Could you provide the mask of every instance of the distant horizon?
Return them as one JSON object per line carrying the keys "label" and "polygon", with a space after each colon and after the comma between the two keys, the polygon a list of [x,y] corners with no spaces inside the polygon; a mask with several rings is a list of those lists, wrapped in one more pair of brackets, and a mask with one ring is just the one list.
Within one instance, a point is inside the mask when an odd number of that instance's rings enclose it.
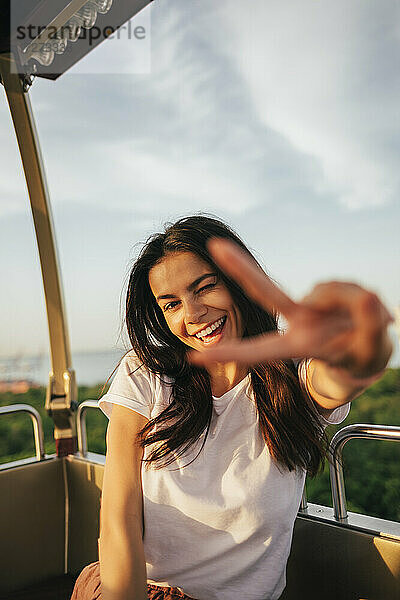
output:
{"label": "distant horizon", "polygon": [[[37,351],[39,352],[28,353],[16,352],[10,355],[0,354],[0,360],[9,360],[23,358],[39,358],[45,356],[50,356],[50,351]],[[128,351],[123,348],[113,347],[115,348],[109,347],[110,348],[94,349],[88,349],[84,350],[80,349],[77,350],[71,349],[71,355],[84,354],[102,354],[116,352],[122,351],[120,352]]]}
{"label": "distant horizon", "polygon": [[[72,359],[77,356],[104,355],[116,355],[120,354],[122,355],[130,350],[122,347],[117,347],[113,347],[98,349],[88,349],[84,350],[80,349],[76,350],[72,349],[71,352]],[[42,359],[47,356],[50,360],[50,352],[43,351],[38,353],[24,354],[19,352],[12,355],[0,355],[0,363],[3,361],[33,360]],[[393,326],[391,329],[393,345],[394,345],[393,352],[390,362],[390,367],[396,368],[400,368],[400,340]]]}

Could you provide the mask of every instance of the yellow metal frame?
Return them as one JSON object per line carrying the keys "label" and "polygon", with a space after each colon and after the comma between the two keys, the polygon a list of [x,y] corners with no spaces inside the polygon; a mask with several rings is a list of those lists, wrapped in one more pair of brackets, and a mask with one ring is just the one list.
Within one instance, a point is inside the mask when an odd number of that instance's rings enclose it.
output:
{"label": "yellow metal frame", "polygon": [[26,179],[32,212],[39,253],[44,289],[49,330],[51,369],[46,397],[46,408],[53,419],[55,426],[54,435],[56,442],[57,455],[61,456],[77,450],[76,425],[74,411],[76,407],[77,391],[74,372],[72,368],[70,347],[62,287],[49,196],[40,148],[29,96],[24,92],[22,79],[18,76],[13,54],[2,54],[0,58],[0,73],[5,90],[16,134]]}

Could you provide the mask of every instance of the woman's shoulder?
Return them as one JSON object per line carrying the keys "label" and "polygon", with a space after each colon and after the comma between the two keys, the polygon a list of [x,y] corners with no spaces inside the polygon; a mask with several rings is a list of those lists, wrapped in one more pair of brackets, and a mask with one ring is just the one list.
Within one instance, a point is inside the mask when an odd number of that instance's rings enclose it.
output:
{"label": "woman's shoulder", "polygon": [[129,375],[136,372],[141,371],[139,372],[148,374],[149,371],[143,362],[139,358],[134,350],[130,350],[122,357],[118,366],[118,370],[122,370]]}
{"label": "woman's shoulder", "polygon": [[108,417],[110,417],[113,404],[119,404],[132,409],[149,418],[161,411],[168,403],[171,395],[170,388],[162,378],[155,373],[151,372],[134,351],[129,351],[122,358],[116,370],[115,375],[106,394],[99,399],[98,406]]}
{"label": "woman's shoulder", "polygon": [[123,356],[118,367],[116,376],[121,377],[128,377],[132,380],[147,381],[151,388],[156,389],[162,387],[171,385],[172,381],[167,375],[158,373],[153,371],[141,360],[133,349],[132,349]]}

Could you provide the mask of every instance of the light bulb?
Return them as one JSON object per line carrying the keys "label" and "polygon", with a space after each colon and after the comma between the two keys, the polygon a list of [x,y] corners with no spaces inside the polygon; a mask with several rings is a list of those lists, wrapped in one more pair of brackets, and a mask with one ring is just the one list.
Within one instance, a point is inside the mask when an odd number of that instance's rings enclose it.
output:
{"label": "light bulb", "polygon": [[38,50],[34,50],[31,54],[30,52],[29,58],[33,59],[40,63],[41,65],[46,67],[50,65],[54,61],[55,54],[51,46],[50,42],[45,42]]}
{"label": "light bulb", "polygon": [[64,54],[62,53],[66,50],[67,44],[67,38],[63,33],[62,29],[59,29],[53,39],[50,41],[52,50],[57,54]]}
{"label": "light bulb", "polygon": [[97,10],[96,6],[93,2],[89,1],[76,13],[82,20],[82,26],[87,29],[89,29],[93,27],[96,21],[97,17]]}
{"label": "light bulb", "polygon": [[101,14],[105,14],[109,11],[112,6],[113,2],[113,0],[92,0],[92,2],[96,5],[97,11]]}
{"label": "light bulb", "polygon": [[67,29],[67,33],[66,38],[71,42],[76,42],[81,34],[81,30],[82,20],[75,15],[62,27],[63,33],[65,36],[64,29],[65,28]]}

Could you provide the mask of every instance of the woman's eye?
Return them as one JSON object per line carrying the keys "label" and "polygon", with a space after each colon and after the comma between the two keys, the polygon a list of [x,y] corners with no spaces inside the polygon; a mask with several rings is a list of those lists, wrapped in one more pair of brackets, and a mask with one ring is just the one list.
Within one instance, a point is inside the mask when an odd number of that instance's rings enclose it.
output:
{"label": "woman's eye", "polygon": [[212,283],[208,284],[202,287],[198,290],[198,293],[208,289],[210,289],[214,287],[215,287],[216,283]]}
{"label": "woman's eye", "polygon": [[166,311],[173,309],[179,303],[178,301],[174,301],[169,303],[164,306],[163,310]]}

